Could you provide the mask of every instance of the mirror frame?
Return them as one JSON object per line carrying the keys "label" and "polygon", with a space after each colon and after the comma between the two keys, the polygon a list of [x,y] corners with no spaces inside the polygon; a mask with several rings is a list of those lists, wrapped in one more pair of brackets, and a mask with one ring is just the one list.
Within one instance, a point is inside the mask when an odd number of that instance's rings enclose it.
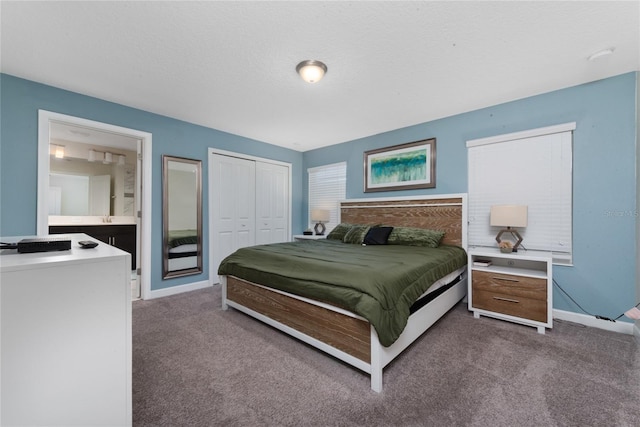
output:
{"label": "mirror frame", "polygon": [[[202,249],[202,164],[201,160],[197,160],[167,155],[163,155],[162,181],[163,197],[163,279],[167,279],[172,278],[202,273],[203,270],[202,265],[203,256]],[[197,263],[196,267],[174,270],[169,269],[169,162],[176,162],[194,165],[196,169],[196,207],[197,211],[196,215],[197,247]]]}

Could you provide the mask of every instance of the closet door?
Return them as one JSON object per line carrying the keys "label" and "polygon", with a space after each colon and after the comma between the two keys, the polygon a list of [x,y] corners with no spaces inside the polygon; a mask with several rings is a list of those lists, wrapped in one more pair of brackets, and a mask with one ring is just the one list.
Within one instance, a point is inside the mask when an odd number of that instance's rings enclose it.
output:
{"label": "closet door", "polygon": [[213,154],[210,185],[212,185],[211,222],[213,229],[212,240],[210,244],[213,262],[212,271],[216,272],[221,261],[227,256],[239,248],[255,244],[255,161],[221,155]]}
{"label": "closet door", "polygon": [[256,244],[263,244],[276,243],[288,241],[289,205],[289,168],[285,166],[270,163],[256,162]]}

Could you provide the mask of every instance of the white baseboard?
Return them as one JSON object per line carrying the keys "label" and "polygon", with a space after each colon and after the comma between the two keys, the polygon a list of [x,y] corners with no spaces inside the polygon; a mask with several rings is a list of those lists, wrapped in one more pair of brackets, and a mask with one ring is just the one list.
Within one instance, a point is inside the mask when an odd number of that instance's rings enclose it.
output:
{"label": "white baseboard", "polygon": [[201,289],[206,288],[212,286],[207,279],[206,281],[202,281],[181,285],[165,288],[157,290],[152,290],[148,299],[152,299],[159,298],[182,293]]}
{"label": "white baseboard", "polygon": [[640,326],[637,321],[634,327],[634,331],[633,333],[635,337],[635,338],[639,345],[640,345]]}
{"label": "white baseboard", "polygon": [[[553,318],[556,319],[568,321],[591,327],[632,335],[634,335],[634,324],[632,323],[618,321],[614,322],[598,319],[592,316],[555,309],[553,311]],[[637,325],[636,328],[636,335],[638,332]]]}

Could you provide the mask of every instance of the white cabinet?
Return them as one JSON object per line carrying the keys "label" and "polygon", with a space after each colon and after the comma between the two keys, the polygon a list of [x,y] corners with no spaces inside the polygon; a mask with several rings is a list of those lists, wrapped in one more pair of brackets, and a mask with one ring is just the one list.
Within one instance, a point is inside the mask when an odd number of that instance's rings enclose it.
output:
{"label": "white cabinet", "polygon": [[478,318],[484,315],[536,327],[539,333],[544,334],[546,328],[552,328],[552,254],[547,252],[529,251],[521,251],[514,253],[503,253],[493,248],[473,248],[468,251],[469,256],[468,309],[474,312],[474,317]]}
{"label": "white cabinet", "polygon": [[[97,425],[126,426],[132,423],[132,377],[130,258],[128,253],[100,242],[95,249],[81,249],[78,240],[96,240],[84,234],[71,234],[72,249],[67,251],[26,254],[19,254],[16,250],[0,249],[0,326],[1,330],[0,353],[0,425],[53,425],[78,426]],[[3,237],[2,242],[15,242],[22,238]]]}

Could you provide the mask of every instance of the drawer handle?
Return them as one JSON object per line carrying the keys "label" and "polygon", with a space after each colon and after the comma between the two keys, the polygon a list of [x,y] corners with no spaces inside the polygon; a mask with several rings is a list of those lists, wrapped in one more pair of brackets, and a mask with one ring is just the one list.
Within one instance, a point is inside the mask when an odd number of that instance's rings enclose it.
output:
{"label": "drawer handle", "polygon": [[515,303],[519,303],[519,301],[517,300],[505,298],[499,297],[493,297],[493,299],[508,302]]}
{"label": "drawer handle", "polygon": [[498,280],[512,282],[519,282],[519,280],[510,278],[500,277],[493,277],[494,280]]}

